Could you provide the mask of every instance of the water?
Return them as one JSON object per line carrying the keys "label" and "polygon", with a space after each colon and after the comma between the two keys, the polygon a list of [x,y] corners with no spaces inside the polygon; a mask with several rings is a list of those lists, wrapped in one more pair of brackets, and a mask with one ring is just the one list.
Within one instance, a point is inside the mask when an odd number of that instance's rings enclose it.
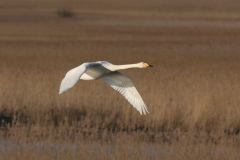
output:
{"label": "water", "polygon": [[[4,141],[0,141],[0,153],[10,154],[14,152],[18,151],[22,152],[24,150],[35,151],[37,150],[38,155],[44,154],[51,155],[55,157],[56,160],[60,157],[66,157],[69,153],[70,152],[73,156],[76,155],[79,150],[80,149],[84,151],[86,155],[91,155],[96,154],[96,158],[97,156],[98,158],[100,151],[102,156],[102,154],[103,148],[107,157],[110,158],[115,155],[122,151],[123,147],[121,145],[121,151],[119,146],[117,145],[95,144],[83,144],[79,146],[74,143],[67,144],[55,143],[45,143],[41,142],[33,143],[20,143],[16,141],[10,141],[2,140]],[[147,156],[146,155],[146,159],[150,159],[148,158],[151,157],[151,159],[159,159],[159,155],[161,154],[165,157],[170,153],[174,154],[168,149],[162,149],[160,154],[159,148],[151,146],[139,146],[135,147],[126,145],[125,147],[124,145],[124,150],[129,153],[129,159],[132,159],[134,152],[145,152]]]}

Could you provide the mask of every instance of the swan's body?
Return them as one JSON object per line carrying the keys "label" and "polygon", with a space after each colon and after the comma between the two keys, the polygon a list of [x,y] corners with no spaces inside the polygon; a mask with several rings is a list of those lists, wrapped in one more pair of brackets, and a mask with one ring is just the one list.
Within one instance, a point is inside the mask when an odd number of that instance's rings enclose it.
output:
{"label": "swan's body", "polygon": [[85,80],[91,80],[102,79],[103,81],[107,83],[114,89],[121,93],[142,115],[142,111],[144,114],[148,113],[149,108],[146,106],[137,90],[136,89],[131,79],[118,71],[118,70],[132,68],[145,68],[149,66],[152,67],[152,66],[146,63],[142,62],[136,64],[122,65],[114,65],[108,62],[104,61],[100,61],[96,62],[90,62],[84,63],[81,65],[68,71],[65,77],[62,81],[60,87],[59,94],[60,94],[73,87],[80,79]]}

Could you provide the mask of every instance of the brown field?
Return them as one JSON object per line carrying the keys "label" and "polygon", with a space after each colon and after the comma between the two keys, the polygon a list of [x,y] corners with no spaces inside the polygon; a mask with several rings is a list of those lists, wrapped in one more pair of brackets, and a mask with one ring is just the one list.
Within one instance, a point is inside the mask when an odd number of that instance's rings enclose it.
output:
{"label": "brown field", "polygon": [[[54,0],[12,1],[2,0],[0,4],[0,133],[0,159],[148,159],[240,159],[240,71],[240,3],[236,0],[189,1],[165,0],[160,1],[154,0],[146,1],[142,0],[122,1],[118,0],[60,1]],[[75,87],[60,95],[58,93],[60,84],[67,71],[85,62],[93,62],[101,60],[108,61],[114,64],[125,64],[141,62],[147,62],[155,67],[146,69],[129,69],[121,72],[131,77],[143,99],[150,109],[150,114],[143,116],[129,104],[127,100],[101,80],[91,81],[79,81]],[[70,10],[74,15],[69,18],[60,17],[56,12],[62,9]]]}

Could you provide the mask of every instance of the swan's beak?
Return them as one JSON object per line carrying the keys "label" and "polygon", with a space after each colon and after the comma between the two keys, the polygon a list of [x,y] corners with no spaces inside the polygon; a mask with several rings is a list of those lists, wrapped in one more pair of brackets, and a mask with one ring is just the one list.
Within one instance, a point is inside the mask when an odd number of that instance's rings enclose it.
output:
{"label": "swan's beak", "polygon": [[146,67],[152,67],[154,66],[147,64],[149,63],[144,63]]}

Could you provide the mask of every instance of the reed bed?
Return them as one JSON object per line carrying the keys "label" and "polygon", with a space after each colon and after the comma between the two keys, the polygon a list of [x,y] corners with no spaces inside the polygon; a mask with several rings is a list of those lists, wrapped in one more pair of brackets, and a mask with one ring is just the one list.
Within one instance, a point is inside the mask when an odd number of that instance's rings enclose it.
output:
{"label": "reed bed", "polygon": [[[114,1],[71,2],[61,1],[43,2],[31,1],[31,7],[22,5],[19,1],[0,2],[5,10],[1,10],[0,43],[0,159],[66,159],[239,159],[240,103],[239,95],[240,65],[239,45],[240,39],[240,31],[238,3],[232,0],[232,4],[225,0],[208,2],[202,1],[193,4],[187,1],[176,2],[166,1],[159,2],[154,0],[144,5],[135,1],[127,2]],[[93,62],[101,60],[108,61],[114,64],[124,64],[146,62],[154,66],[153,68],[124,70],[121,72],[132,78],[136,87],[150,110],[148,115],[141,116],[138,111],[129,104],[126,99],[101,80],[91,81],[79,81],[77,85],[60,95],[58,94],[59,86],[67,71],[85,62]],[[63,18],[56,15],[56,10],[63,7],[70,8],[74,12],[74,16],[70,18]]]}
{"label": "reed bed", "polygon": [[[98,126],[110,129],[115,128],[131,126],[138,128],[142,128],[146,127],[158,131],[172,131],[179,128],[182,130],[188,131],[191,126],[201,130],[212,131],[221,131],[234,133],[238,133],[240,128],[240,111],[238,106],[239,102],[237,95],[239,95],[238,84],[240,76],[237,70],[240,66],[231,62],[224,59],[219,62],[211,63],[211,65],[216,65],[216,68],[207,69],[208,63],[198,64],[189,64],[189,67],[178,68],[182,62],[181,59],[189,56],[178,57],[178,65],[169,67],[161,68],[161,63],[154,59],[149,61],[154,65],[154,68],[145,69],[134,69],[124,72],[131,77],[147,105],[150,109],[150,114],[146,116],[141,116],[120,94],[113,90],[106,84],[100,80],[92,81],[80,81],[75,87],[60,95],[58,93],[60,83],[65,74],[70,67],[63,68],[51,62],[52,68],[48,68],[47,65],[41,65],[42,69],[35,67],[23,68],[20,66],[14,68],[2,66],[1,83],[1,113],[2,119],[11,122],[14,115],[18,116],[20,121],[43,126],[49,124],[47,123],[53,121],[57,127],[60,122],[61,124],[66,116],[71,124],[74,120],[81,120],[81,122],[94,128]],[[27,61],[17,60],[23,63],[23,67],[29,65]],[[240,57],[235,56],[234,61]],[[201,63],[199,59],[195,63]],[[223,63],[217,67],[217,63]],[[170,63],[175,60],[169,60]],[[12,61],[7,64],[13,64]]]}

